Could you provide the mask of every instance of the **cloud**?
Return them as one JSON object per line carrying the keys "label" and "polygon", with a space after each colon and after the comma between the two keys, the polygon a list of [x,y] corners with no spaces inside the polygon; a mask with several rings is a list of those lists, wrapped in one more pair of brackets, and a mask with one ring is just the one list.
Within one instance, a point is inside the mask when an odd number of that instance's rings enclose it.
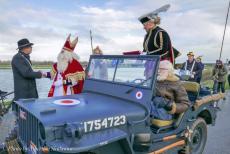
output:
{"label": "cloud", "polygon": [[[0,13],[5,15],[0,16],[0,32],[1,36],[0,41],[0,59],[8,60],[16,53],[17,41],[22,38],[28,37],[35,45],[31,56],[33,60],[51,60],[55,61],[58,53],[61,49],[69,32],[79,36],[79,42],[75,51],[81,58],[81,60],[88,60],[91,50],[89,34],[90,28],[93,33],[93,46],[100,45],[105,54],[120,54],[124,51],[142,49],[142,43],[145,33],[141,25],[137,19],[140,15],[153,10],[165,4],[170,3],[171,7],[168,12],[160,14],[162,18],[161,27],[165,29],[170,35],[173,45],[180,50],[184,54],[177,61],[184,61],[186,57],[186,52],[192,50],[199,55],[204,55],[204,61],[214,61],[219,53],[227,8],[225,1],[217,1],[213,0],[197,2],[193,0],[182,1],[172,0],[153,1],[149,0],[121,1],[123,0],[99,2],[73,1],[68,1],[71,3],[60,3],[50,6],[50,2],[43,2],[44,4],[38,6],[38,1],[27,1],[23,5],[14,0],[12,1],[1,0],[0,3],[1,6]],[[229,57],[230,55],[227,51],[230,50],[230,30],[228,25],[227,29],[223,53],[223,57]]]}

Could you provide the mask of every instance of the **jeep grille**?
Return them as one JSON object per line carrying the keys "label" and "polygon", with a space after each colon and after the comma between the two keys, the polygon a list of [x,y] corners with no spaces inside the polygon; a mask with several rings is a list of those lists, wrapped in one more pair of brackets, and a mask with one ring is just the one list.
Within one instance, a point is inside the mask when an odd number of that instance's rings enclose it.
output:
{"label": "jeep grille", "polygon": [[31,140],[39,149],[39,133],[38,131],[39,127],[39,123],[38,119],[34,117],[34,116],[24,109],[20,107],[19,106],[18,115],[19,119],[17,120],[19,121],[18,126],[19,132],[18,137],[19,135],[19,139],[23,145],[29,147]]}

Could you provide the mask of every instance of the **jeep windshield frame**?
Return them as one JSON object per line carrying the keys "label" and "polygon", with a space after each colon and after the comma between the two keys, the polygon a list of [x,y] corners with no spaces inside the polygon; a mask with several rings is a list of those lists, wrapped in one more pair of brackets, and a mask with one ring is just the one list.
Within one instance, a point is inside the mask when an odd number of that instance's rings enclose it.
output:
{"label": "jeep windshield frame", "polygon": [[125,55],[92,55],[91,54],[90,59],[88,66],[86,70],[86,80],[93,80],[101,82],[105,82],[109,83],[125,85],[125,86],[141,88],[146,89],[152,89],[157,73],[159,60],[159,56],[135,55],[123,56]]}
{"label": "jeep windshield frame", "polygon": [[[124,55],[92,55],[90,58],[89,65],[86,70],[86,78],[84,84],[83,93],[93,93],[98,95],[102,95],[111,97],[115,97],[121,99],[144,104],[149,104],[146,102],[150,102],[155,94],[155,85],[159,62],[160,61],[160,57],[159,56],[135,55]],[[120,71],[120,75],[119,76],[121,80],[116,80],[116,76],[110,74],[110,76],[108,75],[109,80],[104,80],[100,78],[99,79],[94,77],[92,77],[92,73],[90,69],[90,65],[94,59],[104,60],[102,59],[125,60],[131,60],[131,63],[136,60],[139,60],[139,64],[137,65],[139,70],[143,70],[140,72],[136,71],[132,71],[133,75],[129,72],[124,72],[127,73],[123,75],[124,71]],[[145,67],[144,63],[148,61],[154,61],[154,65],[153,70],[150,74],[147,74],[152,77],[149,79],[148,83],[143,80],[147,79],[144,75],[143,76]],[[114,73],[119,73],[119,67],[120,65],[123,70],[127,68],[128,70],[127,65],[121,65],[117,62],[113,70]],[[132,77],[140,77],[135,75],[135,74],[139,74],[142,78],[138,82],[134,84],[130,84],[130,82],[125,82],[127,81],[126,79],[130,80],[135,78]],[[142,86],[141,82],[144,81]],[[140,61],[144,61],[141,63]],[[121,78],[124,77],[126,78]]]}

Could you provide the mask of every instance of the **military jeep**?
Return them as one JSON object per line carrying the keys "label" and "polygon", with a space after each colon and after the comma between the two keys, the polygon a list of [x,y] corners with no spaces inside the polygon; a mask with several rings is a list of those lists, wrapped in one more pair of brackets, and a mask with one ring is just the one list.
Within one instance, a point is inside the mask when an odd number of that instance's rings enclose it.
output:
{"label": "military jeep", "polygon": [[184,85],[191,99],[191,106],[185,113],[174,116],[176,117],[171,124],[163,124],[165,123],[153,124],[152,121],[155,118],[150,116],[151,105],[155,94],[155,85],[160,57],[156,56],[116,56],[108,55],[104,56],[92,55],[90,59],[86,72],[86,77],[82,94],[42,99],[29,99],[16,101],[18,122],[18,141],[24,152],[33,153],[79,153],[102,154],[122,154],[149,153],[153,154],[176,151],[201,154],[205,146],[207,138],[207,124],[215,125],[216,115],[216,102],[223,97],[221,94],[203,96],[199,96],[199,84],[184,81]]}

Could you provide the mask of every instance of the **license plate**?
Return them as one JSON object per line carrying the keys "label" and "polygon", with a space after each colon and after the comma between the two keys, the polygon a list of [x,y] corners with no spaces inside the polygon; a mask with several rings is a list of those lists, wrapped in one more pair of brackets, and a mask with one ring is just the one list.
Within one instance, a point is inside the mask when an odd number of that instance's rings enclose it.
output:
{"label": "license plate", "polygon": [[118,126],[123,125],[126,123],[126,117],[125,115],[121,115],[121,116],[108,117],[103,119],[100,119],[89,121],[84,122],[84,132],[91,132],[91,131],[103,129],[108,128],[114,127]]}

